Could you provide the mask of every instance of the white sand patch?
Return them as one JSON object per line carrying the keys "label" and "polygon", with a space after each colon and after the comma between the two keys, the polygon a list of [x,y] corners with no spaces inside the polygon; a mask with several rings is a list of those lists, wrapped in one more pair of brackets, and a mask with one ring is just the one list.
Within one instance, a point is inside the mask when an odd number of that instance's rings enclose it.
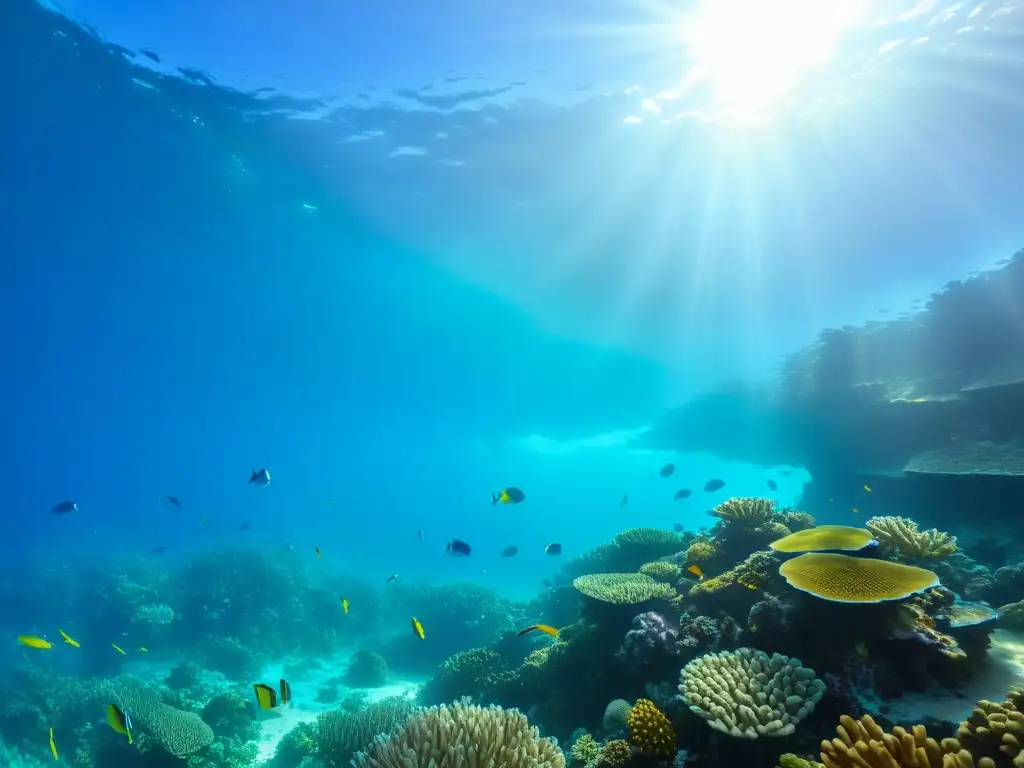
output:
{"label": "white sand patch", "polygon": [[280,742],[288,732],[300,724],[313,722],[321,712],[337,708],[339,701],[352,691],[364,691],[367,695],[367,703],[373,703],[388,697],[397,695],[413,697],[420,683],[412,681],[395,680],[379,688],[361,689],[340,685],[338,701],[329,702],[317,702],[316,697],[319,690],[330,685],[332,681],[344,675],[348,668],[349,656],[344,656],[320,668],[295,671],[296,664],[285,662],[264,669],[260,679],[275,688],[285,669],[289,670],[288,680],[292,690],[292,703],[269,712],[257,712],[261,730],[258,742],[259,751],[256,761],[257,765],[272,759]]}
{"label": "white sand patch", "polygon": [[[1002,701],[1012,685],[1024,683],[1024,639],[1006,630],[999,629],[993,632],[988,665],[980,674],[961,687],[956,693],[940,688],[918,693],[911,693],[883,703],[890,708],[886,717],[892,721],[906,726],[920,722],[928,716],[956,723],[968,718],[978,700]],[[860,701],[870,714],[876,714],[883,701]]]}

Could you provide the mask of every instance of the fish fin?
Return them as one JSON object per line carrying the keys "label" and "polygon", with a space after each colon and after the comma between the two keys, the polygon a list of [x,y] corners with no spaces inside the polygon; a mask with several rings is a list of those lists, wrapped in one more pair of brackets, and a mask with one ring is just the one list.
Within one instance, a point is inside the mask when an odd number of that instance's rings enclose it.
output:
{"label": "fish fin", "polygon": [[495,506],[498,502],[498,497],[493,491],[492,493],[492,506]]}

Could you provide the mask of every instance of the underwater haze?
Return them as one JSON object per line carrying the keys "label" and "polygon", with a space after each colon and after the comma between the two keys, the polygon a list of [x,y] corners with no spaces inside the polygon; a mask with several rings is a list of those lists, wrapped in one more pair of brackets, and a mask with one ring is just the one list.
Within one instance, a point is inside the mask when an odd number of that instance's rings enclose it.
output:
{"label": "underwater haze", "polygon": [[[445,752],[427,733],[452,732],[451,750],[491,750],[493,768],[725,765],[854,765],[856,747],[926,722],[934,768],[1019,765],[1017,750],[987,743],[992,721],[1024,742],[1024,523],[1024,243],[1021,150],[1024,6],[1017,2],[822,0],[638,2],[247,3],[1,0],[0,57],[6,88],[0,125],[0,425],[3,463],[0,628],[10,640],[0,673],[13,696],[0,711],[0,764],[146,768],[397,768],[409,749],[425,767]],[[821,745],[840,723],[847,747]]]}

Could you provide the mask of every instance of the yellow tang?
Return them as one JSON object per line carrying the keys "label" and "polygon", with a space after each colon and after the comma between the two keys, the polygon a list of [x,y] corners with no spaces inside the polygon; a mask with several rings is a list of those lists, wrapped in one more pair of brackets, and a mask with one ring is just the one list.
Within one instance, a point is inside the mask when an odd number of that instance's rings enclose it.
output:
{"label": "yellow tang", "polygon": [[54,738],[53,729],[52,726],[49,730],[49,746],[54,759],[59,761],[59,755],[55,743]]}
{"label": "yellow tang", "polygon": [[548,625],[540,624],[536,624],[528,627],[518,632],[517,631],[517,636],[523,636],[534,631],[539,631],[547,634],[553,637],[558,637],[559,630]]}
{"label": "yellow tang", "polygon": [[416,617],[412,617],[411,621],[414,632],[421,640],[425,639],[425,633],[422,625]]}
{"label": "yellow tang", "polygon": [[79,643],[73,639],[66,633],[63,630],[58,628],[58,631],[61,635],[65,643],[73,647],[77,648],[81,647]]}
{"label": "yellow tang", "polygon": [[120,734],[127,736],[129,744],[132,744],[132,737],[131,733],[132,725],[130,716],[115,704],[108,704],[106,707],[106,716],[107,722],[114,731]]}
{"label": "yellow tang", "polygon": [[46,640],[37,636],[23,635],[19,635],[17,638],[18,642],[25,646],[37,649],[52,649],[52,644]]}

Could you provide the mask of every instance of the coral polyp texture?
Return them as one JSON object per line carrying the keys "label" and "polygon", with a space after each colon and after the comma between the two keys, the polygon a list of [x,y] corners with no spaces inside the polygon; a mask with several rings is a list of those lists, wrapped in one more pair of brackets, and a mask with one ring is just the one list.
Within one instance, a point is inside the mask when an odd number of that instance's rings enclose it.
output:
{"label": "coral polyp texture", "polygon": [[984,700],[978,702],[971,715],[958,728],[956,740],[979,761],[979,765],[994,768],[1024,768],[1024,713],[1020,712],[1012,700],[996,703]]}
{"label": "coral polyp texture", "polygon": [[[821,745],[821,758],[826,768],[970,768],[975,765],[971,753],[962,749],[955,739],[944,739],[941,743],[929,737],[924,726],[913,726],[911,733],[897,726],[888,734],[869,716],[865,715],[859,721],[845,714],[836,729],[837,737],[830,741],[823,741]],[[984,764],[979,764],[979,768],[984,768]]]}
{"label": "coral polyp texture", "polygon": [[646,756],[667,758],[675,754],[676,735],[673,728],[667,717],[648,699],[639,699],[631,709],[628,718],[629,742]]}
{"label": "coral polyp texture", "polygon": [[607,743],[601,751],[597,764],[601,768],[618,768],[626,765],[630,763],[632,758],[632,750],[628,742],[622,739],[615,739]]}
{"label": "coral polyp texture", "polygon": [[771,656],[759,650],[742,648],[734,652],[727,651],[701,656],[684,666],[679,689],[691,712],[706,720],[712,728],[738,738],[783,737],[793,733],[798,723],[811,714],[825,692],[826,685],[817,678],[813,669],[803,667],[799,661],[776,653]]}
{"label": "coral polyp texture", "polygon": [[875,542],[872,532],[866,529],[837,525],[823,525],[818,527],[798,531],[771,542],[769,546],[774,550],[783,553],[800,553],[826,550],[857,551]]}
{"label": "coral polyp texture", "polygon": [[149,733],[158,744],[175,757],[184,758],[210,745],[214,738],[213,730],[195,713],[182,711],[161,702],[158,694],[140,681],[133,678],[122,678],[111,683],[111,696],[124,711],[130,713],[135,723]]}
{"label": "coral polyp texture", "polygon": [[748,527],[756,527],[771,520],[775,511],[776,502],[772,499],[752,497],[735,497],[727,500],[714,508],[713,515],[725,521],[742,525]]}
{"label": "coral polyp texture", "polygon": [[940,580],[935,573],[926,569],[882,560],[861,558],[840,554],[813,552],[801,555],[782,564],[778,571],[792,587],[826,600],[849,603],[873,603],[902,599],[938,585]]}
{"label": "coral polyp texture", "polygon": [[955,537],[936,529],[920,530],[917,523],[909,518],[889,516],[871,518],[864,524],[879,542],[881,550],[886,555],[905,559],[926,560],[937,560],[945,558],[957,551],[957,541]]}
{"label": "coral polyp texture", "polygon": [[537,728],[530,726],[525,716],[517,710],[493,706],[485,708],[459,703],[425,709],[413,716],[390,736],[378,736],[365,751],[357,752],[351,764],[356,768],[427,768],[431,766],[444,766],[448,768],[542,768],[565,768],[564,754],[553,741],[540,737]]}
{"label": "coral polyp texture", "polygon": [[655,580],[646,574],[634,573],[600,573],[581,576],[573,580],[573,586],[587,597],[602,602],[625,605],[641,603],[656,599],[670,599],[676,596],[676,591],[671,587]]}
{"label": "coral polyp texture", "polygon": [[679,566],[673,563],[662,561],[656,561],[644,564],[640,569],[639,572],[665,584],[674,585],[678,582],[682,575],[683,571]]}

